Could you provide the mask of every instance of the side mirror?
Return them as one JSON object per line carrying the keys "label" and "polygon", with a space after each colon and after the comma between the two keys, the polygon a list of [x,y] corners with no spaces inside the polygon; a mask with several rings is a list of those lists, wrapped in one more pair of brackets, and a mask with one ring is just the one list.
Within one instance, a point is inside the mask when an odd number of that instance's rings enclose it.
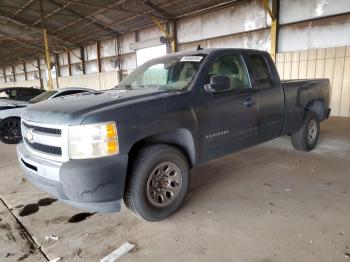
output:
{"label": "side mirror", "polygon": [[221,75],[212,75],[210,79],[210,84],[205,85],[205,89],[207,92],[214,93],[226,91],[230,89],[231,83],[229,77]]}

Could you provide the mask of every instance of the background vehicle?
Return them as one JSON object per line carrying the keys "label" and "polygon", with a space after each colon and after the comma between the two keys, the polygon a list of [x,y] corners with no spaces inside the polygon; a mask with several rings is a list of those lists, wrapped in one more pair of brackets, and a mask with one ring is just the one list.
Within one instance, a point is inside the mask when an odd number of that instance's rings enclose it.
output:
{"label": "background vehicle", "polygon": [[[58,89],[44,92],[30,100],[28,103],[19,101],[5,99],[0,101],[0,140],[5,143],[10,144],[15,144],[19,142],[22,138],[20,126],[21,119],[21,115],[25,107],[31,104],[33,104],[47,100],[56,98],[90,91],[95,91],[91,90],[82,88],[62,88]],[[10,94],[12,94],[12,90],[10,90]],[[25,93],[21,91],[21,95]]]}
{"label": "background vehicle", "polygon": [[298,150],[309,151],[316,146],[320,130],[319,123],[329,116],[329,79],[324,79],[281,82],[274,64],[268,53],[254,50],[234,49],[211,49],[177,53],[149,61],[137,69],[114,90],[87,95],[77,101],[75,97],[48,101],[27,108],[23,115],[22,128],[24,143],[19,145],[17,151],[21,166],[33,184],[72,206],[99,212],[119,211],[122,198],[128,208],[147,221],[159,221],[171,215],[181,206],[189,186],[190,168],[212,159],[285,135],[291,135],[293,144]]}
{"label": "background vehicle", "polygon": [[4,99],[8,100],[23,101],[28,101],[35,97],[44,92],[44,90],[34,88],[20,87],[15,87],[13,88],[4,88],[0,89],[0,102]]}

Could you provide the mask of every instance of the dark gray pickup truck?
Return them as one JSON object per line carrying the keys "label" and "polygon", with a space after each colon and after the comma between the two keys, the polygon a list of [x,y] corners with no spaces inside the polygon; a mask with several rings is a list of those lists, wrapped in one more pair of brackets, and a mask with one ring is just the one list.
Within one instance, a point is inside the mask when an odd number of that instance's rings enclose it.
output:
{"label": "dark gray pickup truck", "polygon": [[290,135],[294,148],[308,152],[317,145],[321,122],[329,116],[329,79],[287,81],[281,82],[273,62],[268,53],[254,50],[232,49],[211,49],[176,53],[150,61],[139,67],[115,88],[111,90],[56,99],[28,107],[22,117],[23,143],[18,146],[18,157],[21,166],[34,185],[70,205],[91,211],[102,212],[120,211],[122,198],[127,207],[139,216],[148,221],[158,221],[168,217],[181,206],[189,186],[190,168],[212,159],[285,135]]}

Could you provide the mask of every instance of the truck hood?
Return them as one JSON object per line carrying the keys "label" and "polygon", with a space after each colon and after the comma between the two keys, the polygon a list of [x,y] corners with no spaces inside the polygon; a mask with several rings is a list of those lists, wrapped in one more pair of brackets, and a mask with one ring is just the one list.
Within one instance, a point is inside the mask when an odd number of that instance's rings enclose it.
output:
{"label": "truck hood", "polygon": [[62,97],[49,100],[32,105],[26,108],[22,116],[24,120],[40,123],[63,125],[74,125],[81,124],[84,119],[95,112],[105,109],[115,108],[160,97],[168,96],[172,94],[171,92],[163,91],[164,90],[150,89],[125,90],[111,89],[113,90],[90,93],[84,93],[72,96]]}

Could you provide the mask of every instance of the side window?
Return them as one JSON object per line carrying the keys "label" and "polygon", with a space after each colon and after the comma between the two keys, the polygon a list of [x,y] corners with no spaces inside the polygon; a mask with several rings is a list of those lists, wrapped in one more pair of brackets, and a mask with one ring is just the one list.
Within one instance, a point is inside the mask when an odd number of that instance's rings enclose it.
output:
{"label": "side window", "polygon": [[244,63],[241,57],[237,55],[224,55],[217,58],[212,65],[209,72],[209,78],[214,75],[218,75],[225,76],[229,78],[231,83],[231,90],[250,88],[248,76]]}
{"label": "side window", "polygon": [[71,90],[73,91],[66,91],[61,93],[56,96],[55,97],[55,98],[60,97],[71,95],[81,93],[86,91],[80,90],[73,90],[75,91]]}
{"label": "side window", "polygon": [[12,99],[17,99],[17,94],[18,90],[16,89],[10,89],[9,92],[9,98]]}
{"label": "side window", "polygon": [[273,86],[273,82],[269,69],[268,65],[266,61],[262,55],[258,54],[250,54],[249,57],[249,61],[252,79],[255,84],[256,87],[262,89],[268,88],[272,88]]}
{"label": "side window", "polygon": [[25,88],[21,89],[21,96],[24,97],[29,97],[35,95],[36,95],[36,94],[35,90],[31,89],[27,88],[29,89],[23,89]]}
{"label": "side window", "polygon": [[4,91],[0,91],[0,98],[9,98],[9,94],[7,90],[2,90]]}

